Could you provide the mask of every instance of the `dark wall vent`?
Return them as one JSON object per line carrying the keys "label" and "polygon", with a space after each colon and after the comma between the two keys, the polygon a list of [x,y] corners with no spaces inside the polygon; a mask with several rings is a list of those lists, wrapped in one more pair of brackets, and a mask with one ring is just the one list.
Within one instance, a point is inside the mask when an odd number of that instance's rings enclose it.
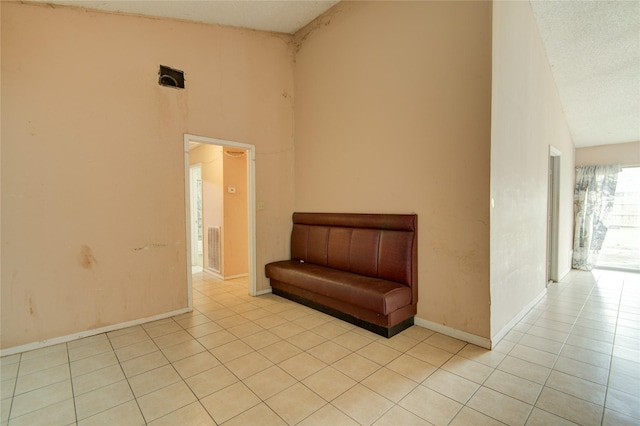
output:
{"label": "dark wall vent", "polygon": [[174,69],[160,64],[159,75],[159,84],[163,86],[173,87],[178,88],[185,88],[184,72],[180,70]]}

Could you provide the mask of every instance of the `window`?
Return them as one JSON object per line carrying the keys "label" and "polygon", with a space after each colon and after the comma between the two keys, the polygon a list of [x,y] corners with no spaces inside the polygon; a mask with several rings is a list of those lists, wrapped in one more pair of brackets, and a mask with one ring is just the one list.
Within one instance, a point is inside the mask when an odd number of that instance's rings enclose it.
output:
{"label": "window", "polygon": [[597,268],[640,271],[640,167],[629,167],[623,168],[618,177],[614,205],[609,218],[609,227],[597,263]]}

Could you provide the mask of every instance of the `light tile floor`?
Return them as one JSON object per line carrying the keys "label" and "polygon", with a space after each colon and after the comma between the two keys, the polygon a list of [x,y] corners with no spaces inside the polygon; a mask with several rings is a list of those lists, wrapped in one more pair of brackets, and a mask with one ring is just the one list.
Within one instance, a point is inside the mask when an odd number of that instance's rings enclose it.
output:
{"label": "light tile floor", "polygon": [[214,281],[200,275],[194,278],[194,312],[1,359],[1,425],[8,425],[286,425],[488,425],[499,424],[522,425],[640,425],[640,274],[600,271],[591,273],[572,271],[561,283],[551,285],[544,299],[491,351],[415,326],[388,340],[274,295],[247,297],[246,281]]}

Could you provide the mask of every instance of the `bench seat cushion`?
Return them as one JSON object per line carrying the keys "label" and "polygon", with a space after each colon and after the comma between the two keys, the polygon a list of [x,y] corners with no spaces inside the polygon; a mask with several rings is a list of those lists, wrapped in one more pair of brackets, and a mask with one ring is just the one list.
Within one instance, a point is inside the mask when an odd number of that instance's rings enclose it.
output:
{"label": "bench seat cushion", "polygon": [[385,315],[411,304],[411,288],[405,285],[382,279],[369,277],[296,260],[286,260],[266,265],[266,275],[274,280],[285,282],[293,286],[300,287],[331,298],[336,299]]}

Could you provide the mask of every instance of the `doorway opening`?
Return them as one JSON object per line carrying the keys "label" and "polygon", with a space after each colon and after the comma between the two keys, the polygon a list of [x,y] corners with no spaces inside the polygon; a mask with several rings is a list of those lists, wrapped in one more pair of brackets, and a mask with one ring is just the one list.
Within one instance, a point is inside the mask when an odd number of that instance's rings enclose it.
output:
{"label": "doorway opening", "polygon": [[559,199],[560,177],[560,163],[561,155],[560,151],[550,145],[549,150],[548,185],[548,200],[547,223],[547,252],[546,275],[547,283],[558,282],[558,243]]}
{"label": "doorway opening", "polygon": [[191,258],[192,274],[203,272],[203,255],[204,251],[203,246],[203,234],[202,189],[202,179],[201,164],[196,164],[189,167],[190,185],[190,210],[191,232]]}
{"label": "doorway opening", "polygon": [[640,272],[640,167],[624,167],[618,175],[613,209],[609,216],[607,232],[601,249],[597,259],[596,268],[617,270],[633,272]]}
{"label": "doorway opening", "polygon": [[189,308],[193,308],[192,273],[201,271],[205,274],[221,280],[228,280],[238,278],[248,281],[248,293],[253,296],[257,295],[256,286],[255,195],[255,149],[253,145],[187,134],[184,138],[185,189],[186,230],[188,298]]}

